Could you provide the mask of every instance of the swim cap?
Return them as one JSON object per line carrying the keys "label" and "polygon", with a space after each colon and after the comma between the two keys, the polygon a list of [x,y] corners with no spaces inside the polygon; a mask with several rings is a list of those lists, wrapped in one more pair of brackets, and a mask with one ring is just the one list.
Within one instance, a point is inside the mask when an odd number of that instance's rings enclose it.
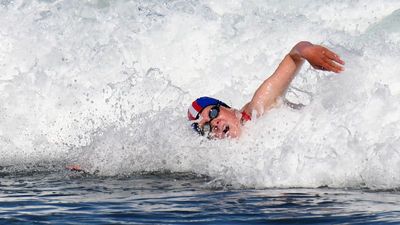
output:
{"label": "swim cap", "polygon": [[188,119],[191,120],[196,120],[199,118],[199,114],[203,111],[202,110],[208,106],[213,105],[220,105],[225,107],[230,108],[228,105],[221,101],[217,99],[204,96],[206,97],[202,97],[198,98],[194,101],[192,103],[189,107],[188,112]]}

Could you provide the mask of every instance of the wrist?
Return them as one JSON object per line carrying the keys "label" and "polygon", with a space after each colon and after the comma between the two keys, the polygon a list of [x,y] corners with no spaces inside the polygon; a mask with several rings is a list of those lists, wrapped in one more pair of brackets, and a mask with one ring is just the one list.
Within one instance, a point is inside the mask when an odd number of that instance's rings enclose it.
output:
{"label": "wrist", "polygon": [[292,53],[293,52],[299,56],[299,57],[303,58],[304,54],[303,54],[305,49],[311,46],[313,46],[313,44],[307,41],[302,41],[298,43],[293,47]]}

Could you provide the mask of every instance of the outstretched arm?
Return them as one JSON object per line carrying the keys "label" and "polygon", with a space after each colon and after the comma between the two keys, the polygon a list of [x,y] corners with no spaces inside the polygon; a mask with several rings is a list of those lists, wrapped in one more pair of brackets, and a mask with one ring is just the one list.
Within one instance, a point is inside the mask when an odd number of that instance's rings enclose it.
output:
{"label": "outstretched arm", "polygon": [[286,55],[273,74],[269,78],[264,81],[256,91],[251,101],[244,106],[242,110],[250,114],[255,110],[258,116],[261,116],[265,112],[274,106],[279,97],[285,93],[289,85],[303,64],[304,60],[306,60],[316,69],[335,72],[336,73],[342,72],[344,63],[339,57],[339,56],[323,46],[318,45],[314,45],[309,42],[302,41],[295,45],[292,49],[289,54]]}

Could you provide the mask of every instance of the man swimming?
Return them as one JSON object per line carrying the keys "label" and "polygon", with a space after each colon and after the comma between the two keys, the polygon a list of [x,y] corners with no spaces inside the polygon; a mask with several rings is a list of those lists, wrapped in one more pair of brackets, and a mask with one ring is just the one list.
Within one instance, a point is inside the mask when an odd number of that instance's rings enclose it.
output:
{"label": "man swimming", "polygon": [[241,133],[241,128],[245,122],[251,120],[251,116],[260,117],[270,109],[276,105],[278,99],[285,93],[291,82],[300,69],[306,59],[311,64],[314,69],[334,72],[339,73],[344,70],[344,63],[337,54],[322,46],[318,45],[314,45],[310,42],[302,41],[295,45],[289,53],[284,58],[279,65],[275,72],[262,83],[255,92],[250,102],[246,104],[239,110],[232,108],[223,102],[214,98],[206,97],[201,97],[192,102],[188,110],[188,118],[192,123],[192,128],[201,135],[206,135],[210,138],[217,138],[221,139],[226,137],[233,138],[239,137]]}
{"label": "man swimming", "polygon": [[[240,136],[241,132],[241,128],[245,122],[251,120],[251,116],[260,117],[275,105],[280,96],[284,94],[293,79],[303,64],[305,59],[316,69],[338,73],[343,71],[344,62],[340,59],[338,55],[324,47],[319,45],[314,45],[309,42],[302,41],[295,45],[290,52],[286,55],[273,74],[269,77],[259,86],[250,102],[244,105],[241,110],[233,109],[223,102],[214,98],[206,97],[202,97],[195,100],[190,106],[188,112],[188,117],[192,124],[192,128],[201,135],[206,135],[210,138],[236,138]],[[70,165],[66,168],[73,171],[85,171],[78,165]]]}

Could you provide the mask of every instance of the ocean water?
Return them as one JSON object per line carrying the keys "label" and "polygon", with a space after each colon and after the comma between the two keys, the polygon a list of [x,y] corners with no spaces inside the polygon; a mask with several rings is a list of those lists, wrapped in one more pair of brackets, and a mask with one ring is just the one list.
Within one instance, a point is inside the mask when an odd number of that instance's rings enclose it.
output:
{"label": "ocean water", "polygon": [[[0,0],[0,222],[7,224],[86,224],[201,223],[205,224],[298,223],[395,223],[400,221],[400,134],[400,0],[375,1],[371,0],[276,1],[246,0],[219,1],[173,0],[114,0]],[[238,109],[249,101],[258,85],[272,73],[286,53],[298,42],[304,40],[323,45],[338,53],[346,63],[345,72],[337,74],[314,70],[306,63],[293,82],[285,98],[292,102],[307,105],[298,111],[281,104],[262,117],[247,124],[241,139],[212,141],[199,137],[192,132],[186,118],[187,107],[195,97],[207,95],[219,98]],[[80,164],[86,173],[67,171],[65,166]]]}

